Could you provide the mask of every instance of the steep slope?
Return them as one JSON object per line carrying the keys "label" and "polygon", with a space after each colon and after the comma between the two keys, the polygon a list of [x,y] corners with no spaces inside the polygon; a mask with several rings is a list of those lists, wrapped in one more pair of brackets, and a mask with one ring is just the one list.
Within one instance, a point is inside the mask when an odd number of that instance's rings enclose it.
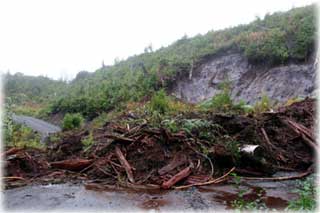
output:
{"label": "steep slope", "polygon": [[250,64],[245,56],[239,52],[231,51],[219,56],[212,57],[193,71],[193,76],[185,76],[175,82],[171,91],[173,95],[188,102],[197,103],[208,99],[221,92],[220,83],[227,81],[231,86],[231,96],[236,101],[244,100],[246,102],[251,104],[255,102],[265,95],[275,101],[283,102],[291,98],[308,96],[315,90],[316,67],[313,59],[305,63],[293,63],[269,67],[257,66]]}
{"label": "steep slope", "polygon": [[[101,113],[110,111],[115,109],[120,110],[128,103],[148,99],[156,91],[162,88],[169,92],[173,91],[176,96],[192,102],[196,102],[209,98],[217,92],[216,86],[227,77],[231,79],[233,88],[232,95],[235,99],[244,99],[252,104],[264,92],[271,97],[281,101],[289,97],[304,96],[312,92],[314,84],[314,69],[310,70],[312,63],[311,55],[315,52],[315,45],[317,41],[316,22],[316,5],[310,5],[305,7],[295,8],[286,12],[277,12],[273,14],[266,14],[263,20],[259,18],[248,24],[216,31],[210,31],[203,35],[199,35],[189,38],[185,36],[168,46],[154,51],[150,48],[146,48],[144,53],[132,56],[125,60],[118,61],[112,66],[102,67],[92,74],[80,73],[76,80],[69,83],[66,87],[57,85],[54,90],[50,90],[47,97],[40,94],[52,104],[48,109],[51,113],[80,113],[89,118],[97,117]],[[54,96],[55,89],[61,91],[60,95]],[[14,90],[19,85],[10,86]],[[190,75],[192,80],[186,80]],[[305,64],[309,60],[309,65]]]}

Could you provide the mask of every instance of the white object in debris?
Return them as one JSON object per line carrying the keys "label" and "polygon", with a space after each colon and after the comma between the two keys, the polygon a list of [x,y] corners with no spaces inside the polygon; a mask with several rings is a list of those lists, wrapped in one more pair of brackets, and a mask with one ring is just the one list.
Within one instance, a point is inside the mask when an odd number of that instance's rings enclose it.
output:
{"label": "white object in debris", "polygon": [[254,154],[254,151],[260,146],[258,145],[243,145],[240,149],[241,152],[244,152],[250,154]]}

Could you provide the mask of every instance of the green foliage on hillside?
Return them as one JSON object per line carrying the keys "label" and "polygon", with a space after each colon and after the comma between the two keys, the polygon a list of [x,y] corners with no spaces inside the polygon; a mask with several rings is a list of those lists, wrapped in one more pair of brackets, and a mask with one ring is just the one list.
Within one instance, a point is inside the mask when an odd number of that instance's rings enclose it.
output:
{"label": "green foliage on hillside", "polygon": [[70,130],[75,129],[81,127],[81,124],[82,126],[84,120],[82,116],[78,113],[74,114],[70,114],[68,113],[64,116],[63,123],[63,130]]}
{"label": "green foliage on hillside", "polygon": [[150,107],[151,111],[156,111],[160,113],[161,114],[163,114],[169,111],[170,109],[168,97],[167,97],[165,92],[163,89],[159,91],[155,93],[155,94],[151,99],[150,103]]}
{"label": "green foliage on hillside", "polygon": [[271,65],[286,63],[290,61],[304,61],[308,59],[313,50],[316,39],[316,29],[315,24],[316,20],[315,5],[293,9],[287,12],[279,12],[272,14],[268,14],[262,19],[258,18],[252,23],[216,31],[210,31],[204,35],[197,35],[191,38],[185,36],[168,46],[154,51],[149,47],[145,49],[144,53],[130,57],[122,61],[117,60],[113,66],[104,67],[91,74],[84,72],[80,72],[76,79],[67,85],[62,82],[52,82],[45,78],[41,78],[41,86],[21,86],[34,81],[30,78],[19,83],[17,76],[6,87],[6,92],[17,97],[23,94],[39,101],[51,100],[49,109],[50,113],[80,113],[87,118],[91,119],[102,113],[115,109],[122,110],[128,102],[139,101],[147,97],[151,97],[154,93],[162,88],[167,89],[179,77],[188,75],[189,71],[200,65],[202,61],[220,54],[224,54],[227,50],[242,52],[252,64]]}
{"label": "green foliage on hillside", "polygon": [[8,73],[3,76],[4,90],[6,96],[11,98],[12,103],[17,104],[21,104],[27,102],[42,103],[54,98],[62,94],[65,90],[67,86],[67,82],[53,80],[46,77],[40,76],[37,77],[24,75],[21,73],[17,73],[13,75]]}

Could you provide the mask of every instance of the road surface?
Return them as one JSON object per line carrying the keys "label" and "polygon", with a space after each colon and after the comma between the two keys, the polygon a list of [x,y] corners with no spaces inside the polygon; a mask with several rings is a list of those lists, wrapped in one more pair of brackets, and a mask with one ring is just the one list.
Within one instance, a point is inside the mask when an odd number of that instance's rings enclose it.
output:
{"label": "road surface", "polygon": [[16,123],[22,124],[27,126],[31,128],[42,136],[42,140],[40,141],[44,141],[47,136],[51,133],[61,132],[61,128],[58,126],[53,125],[45,121],[28,116],[18,115],[13,114],[12,117],[13,121]]}

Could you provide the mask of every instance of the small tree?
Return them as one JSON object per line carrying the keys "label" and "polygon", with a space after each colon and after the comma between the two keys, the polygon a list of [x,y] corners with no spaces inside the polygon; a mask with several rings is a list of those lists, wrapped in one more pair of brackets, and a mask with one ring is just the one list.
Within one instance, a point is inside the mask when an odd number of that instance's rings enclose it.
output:
{"label": "small tree", "polygon": [[82,126],[84,120],[81,114],[78,113],[74,114],[67,113],[64,118],[63,121],[63,129],[65,130],[69,130],[81,127],[81,124]]}
{"label": "small tree", "polygon": [[152,98],[150,102],[150,108],[152,111],[156,111],[160,113],[160,114],[164,114],[170,110],[169,101],[167,96],[164,90],[162,88],[160,91],[156,92],[154,96]]}

